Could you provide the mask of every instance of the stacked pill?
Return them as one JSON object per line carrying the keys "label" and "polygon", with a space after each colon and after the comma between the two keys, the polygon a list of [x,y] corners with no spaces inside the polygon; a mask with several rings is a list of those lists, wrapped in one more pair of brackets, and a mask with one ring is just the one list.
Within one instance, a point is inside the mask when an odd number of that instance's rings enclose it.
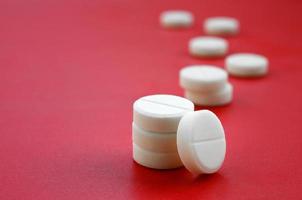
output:
{"label": "stacked pill", "polygon": [[170,169],[179,167],[183,165],[179,157],[176,144],[176,133],[180,119],[186,114],[194,111],[194,104],[190,101],[184,98],[172,95],[152,95],[143,97],[135,101],[133,105],[133,121],[132,128],[133,150],[133,157],[136,162],[147,167],[157,169]]}
{"label": "stacked pill", "polygon": [[194,65],[183,68],[180,72],[180,85],[185,91],[185,97],[190,100],[196,105],[209,106],[216,106],[228,104],[232,101],[233,93],[233,87],[228,81],[228,75],[226,71],[218,67],[209,65]]}

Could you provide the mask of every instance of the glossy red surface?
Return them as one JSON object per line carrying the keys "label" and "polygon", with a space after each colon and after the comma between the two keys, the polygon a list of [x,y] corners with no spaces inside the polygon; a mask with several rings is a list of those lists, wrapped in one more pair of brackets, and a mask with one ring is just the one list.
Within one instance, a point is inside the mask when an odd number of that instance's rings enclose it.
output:
{"label": "glossy red surface", "polygon": [[[71,0],[53,1],[49,0],[41,1],[1,0],[0,5],[0,195],[1,200],[22,199],[86,199],[236,199],[302,199],[302,128],[301,124],[302,104],[302,39],[301,1],[267,1],[263,0],[247,1],[201,0],[165,1],[118,0],[108,1],[95,0],[87,1]],[[266,55],[271,63],[269,75],[264,78],[248,80],[233,78],[229,79],[235,87],[234,100],[231,105],[212,109],[221,119],[225,128],[228,145],[226,160],[220,172],[214,175],[202,176],[196,179],[185,169],[158,171],[145,168],[133,162],[131,138],[132,104],[135,99],[147,94],[164,93],[182,95],[183,91],[178,85],[178,71],[185,65],[199,63],[223,65],[223,59],[207,60],[191,58],[187,52],[187,43],[190,38],[202,34],[201,23],[206,17],[218,15],[234,16],[240,20],[242,27],[240,36],[228,38],[232,52],[254,52]],[[195,13],[197,24],[191,29],[183,31],[167,31],[159,27],[158,18],[161,11],[171,9],[188,9]]]}

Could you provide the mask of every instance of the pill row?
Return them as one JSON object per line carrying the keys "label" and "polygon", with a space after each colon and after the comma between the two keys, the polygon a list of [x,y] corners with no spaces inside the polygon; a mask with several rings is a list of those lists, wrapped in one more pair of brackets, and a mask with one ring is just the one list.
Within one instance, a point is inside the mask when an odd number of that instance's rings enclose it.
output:
{"label": "pill row", "polygon": [[[229,17],[213,17],[206,19],[203,25],[204,32],[207,34],[212,35],[234,35],[238,33],[239,31],[239,22],[237,19]],[[180,10],[174,10],[172,11],[164,11],[160,16],[160,22],[163,27],[168,28],[187,28],[192,26],[194,22],[194,17],[192,13],[188,11]]]}
{"label": "pill row", "polygon": [[[228,73],[234,76],[245,77],[257,77],[266,75],[268,71],[268,60],[263,56],[258,54],[250,53],[236,53],[227,57],[225,61],[225,66]],[[194,38],[189,41],[189,51],[192,56],[205,58],[212,57],[218,57],[225,56],[228,51],[228,42],[224,39],[216,37],[201,36]]]}
{"label": "pill row", "polygon": [[[218,36],[233,36],[239,33],[240,25],[239,21],[237,19],[230,17],[210,17],[204,21],[203,26],[204,33],[208,35],[215,35],[213,36],[201,36],[195,37],[189,40],[188,47],[189,52],[192,56],[197,57],[207,58],[220,57],[224,56],[228,53],[229,47],[228,41],[226,39],[217,37]],[[234,76],[245,77],[255,77],[264,76],[268,71],[268,60],[263,56],[258,54],[250,53],[237,53],[227,57],[225,61],[225,66],[228,73]],[[160,16],[160,22],[163,27],[176,29],[183,28],[188,28],[192,26],[194,22],[194,17],[192,13],[188,11],[180,10],[164,11]],[[191,94],[189,96],[197,96]]]}
{"label": "pill row", "polygon": [[[229,55],[225,60],[225,67],[227,71],[219,67],[210,65],[194,65],[188,66],[180,70],[179,77],[179,84],[185,90],[184,94],[185,98],[172,95],[155,95],[143,97],[134,102],[133,109],[132,139],[133,143],[133,159],[138,163],[146,167],[157,169],[169,169],[179,167],[183,165],[193,174],[212,173],[216,172],[221,166],[224,160],[226,151],[226,143],[223,126],[215,114],[208,110],[194,111],[194,105],[211,106],[225,105],[231,102],[233,97],[233,86],[228,80],[228,74],[247,77],[262,76],[266,74],[268,70],[268,60],[263,56],[255,54],[244,53]],[[227,40],[218,37],[200,36],[190,40],[188,46],[189,52],[192,56],[205,58],[212,57],[221,57],[227,54],[229,47]],[[239,31],[239,23],[235,18],[219,17],[207,19],[204,24],[204,33],[211,35],[236,35]],[[187,28],[193,25],[194,17],[190,12],[184,11],[166,11],[161,14],[160,21],[163,27],[168,28]]]}

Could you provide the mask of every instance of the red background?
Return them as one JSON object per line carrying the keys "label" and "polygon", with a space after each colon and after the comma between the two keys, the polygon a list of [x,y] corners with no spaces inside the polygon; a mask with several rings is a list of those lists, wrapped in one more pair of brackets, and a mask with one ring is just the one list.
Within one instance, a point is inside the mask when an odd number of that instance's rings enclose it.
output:
{"label": "red background", "polygon": [[[0,162],[0,200],[23,199],[171,199],[302,199],[302,131],[301,121],[302,107],[302,39],[301,1],[269,1],[259,0],[251,1],[199,0],[167,1],[115,0],[106,2],[101,0],[81,1],[77,0],[43,1],[1,0],[0,5]],[[218,15],[234,16],[240,20],[242,31],[237,37],[229,38],[231,52],[254,52],[266,55],[270,61],[270,72],[267,77],[253,80],[230,78],[235,88],[234,100],[231,105],[212,109],[221,119],[225,128],[228,145],[225,163],[219,173],[194,179],[185,168],[174,170],[158,171],[145,168],[133,162],[131,138],[132,104],[137,98],[147,94],[164,93],[182,95],[183,91],[178,85],[178,72],[184,65],[201,63],[223,66],[223,59],[207,60],[191,58],[187,52],[187,43],[190,38],[202,34],[201,23],[206,17]],[[187,9],[195,13],[197,23],[192,29],[183,31],[167,31],[159,27],[158,18],[160,12],[167,9]]]}

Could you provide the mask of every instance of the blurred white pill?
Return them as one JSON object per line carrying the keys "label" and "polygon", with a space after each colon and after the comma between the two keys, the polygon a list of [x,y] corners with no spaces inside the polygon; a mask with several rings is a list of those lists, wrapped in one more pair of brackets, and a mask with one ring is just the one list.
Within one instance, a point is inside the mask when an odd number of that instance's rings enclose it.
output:
{"label": "blurred white pill", "polygon": [[228,72],[233,75],[235,76],[246,77],[253,77],[264,76],[268,71],[269,62],[267,58],[263,56],[258,54],[246,53],[237,53],[239,54],[234,54],[227,57],[225,61],[225,65]]}
{"label": "blurred white pill", "polygon": [[213,17],[206,19],[204,23],[204,31],[206,34],[215,35],[234,35],[238,33],[239,31],[239,22],[237,19],[229,17]]}
{"label": "blurred white pill", "polygon": [[133,159],[139,164],[149,168],[158,169],[168,169],[177,168],[183,166],[183,164],[177,152],[173,153],[160,153],[154,152],[144,149],[138,145],[134,143],[133,144]]}
{"label": "blurred white pill", "polygon": [[197,91],[212,91],[217,90],[224,87],[227,82],[228,76],[227,72],[225,70],[215,66],[211,65],[192,65],[184,68],[180,70],[180,75],[179,73],[180,81],[180,86],[186,90]]}
{"label": "blurred white pill", "polygon": [[192,13],[188,11],[180,10],[173,10],[169,11],[165,11],[161,13],[160,18],[160,22],[163,27],[168,28],[186,28],[191,27],[194,21],[194,17]]}
{"label": "blurred white pill", "polygon": [[187,99],[191,100],[194,104],[204,106],[220,106],[228,104],[232,101],[233,97],[233,86],[229,83],[222,88],[217,91],[216,91],[209,93],[205,93],[193,91],[186,90],[184,95]]}
{"label": "blurred white pill", "polygon": [[193,38],[189,41],[189,51],[191,55],[199,57],[219,57],[223,56],[227,53],[228,49],[228,42],[224,39],[216,37],[202,36],[201,37],[197,37]]}

